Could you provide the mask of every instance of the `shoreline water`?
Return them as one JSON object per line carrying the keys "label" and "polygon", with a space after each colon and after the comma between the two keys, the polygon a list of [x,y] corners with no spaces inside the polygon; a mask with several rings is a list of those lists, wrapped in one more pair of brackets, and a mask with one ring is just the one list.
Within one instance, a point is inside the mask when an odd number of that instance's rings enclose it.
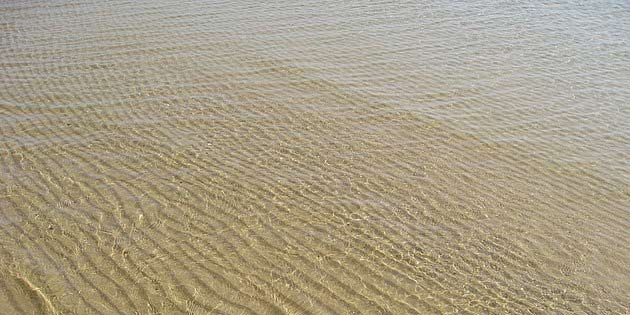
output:
{"label": "shoreline water", "polygon": [[89,314],[349,314],[533,313],[586,314],[622,314],[630,311],[630,222],[627,205],[630,195],[630,136],[629,77],[630,30],[622,22],[630,13],[623,2],[575,4],[516,3],[378,2],[280,2],[263,4],[254,2],[92,1],[76,4],[60,0],[51,2],[15,2],[0,4],[0,230],[0,308],[16,313]]}

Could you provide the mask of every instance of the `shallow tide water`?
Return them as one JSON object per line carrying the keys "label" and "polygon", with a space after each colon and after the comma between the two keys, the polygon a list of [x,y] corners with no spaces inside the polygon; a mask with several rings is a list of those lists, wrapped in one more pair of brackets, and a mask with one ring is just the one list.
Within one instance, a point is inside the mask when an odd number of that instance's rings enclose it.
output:
{"label": "shallow tide water", "polygon": [[627,1],[323,1],[93,1],[1,1],[0,6],[0,314],[626,314],[630,313],[630,6]]}

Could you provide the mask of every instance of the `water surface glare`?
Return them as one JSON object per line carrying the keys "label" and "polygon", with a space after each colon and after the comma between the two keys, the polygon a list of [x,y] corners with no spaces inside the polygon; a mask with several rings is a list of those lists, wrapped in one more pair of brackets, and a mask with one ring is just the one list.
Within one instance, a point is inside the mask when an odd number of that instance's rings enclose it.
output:
{"label": "water surface glare", "polygon": [[625,314],[630,314],[630,4],[626,0],[546,1],[361,1],[214,1],[13,0],[0,2],[0,314]]}

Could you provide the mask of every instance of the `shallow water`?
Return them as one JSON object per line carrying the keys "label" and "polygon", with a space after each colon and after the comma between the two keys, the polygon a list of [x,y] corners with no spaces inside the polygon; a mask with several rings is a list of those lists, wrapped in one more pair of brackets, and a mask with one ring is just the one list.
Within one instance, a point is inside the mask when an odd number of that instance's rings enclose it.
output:
{"label": "shallow water", "polygon": [[625,1],[586,1],[579,3],[528,1],[274,1],[51,1],[5,1],[0,4],[0,314],[426,314],[451,313],[630,314],[630,5]]}

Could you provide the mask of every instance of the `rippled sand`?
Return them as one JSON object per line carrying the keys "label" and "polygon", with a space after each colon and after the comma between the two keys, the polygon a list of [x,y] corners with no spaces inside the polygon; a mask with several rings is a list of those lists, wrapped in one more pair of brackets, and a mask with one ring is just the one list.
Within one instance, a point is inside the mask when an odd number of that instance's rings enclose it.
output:
{"label": "rippled sand", "polygon": [[630,314],[630,23],[630,6],[624,1],[543,4],[538,2],[344,1],[82,1],[5,1],[0,4],[0,314],[499,314]]}

